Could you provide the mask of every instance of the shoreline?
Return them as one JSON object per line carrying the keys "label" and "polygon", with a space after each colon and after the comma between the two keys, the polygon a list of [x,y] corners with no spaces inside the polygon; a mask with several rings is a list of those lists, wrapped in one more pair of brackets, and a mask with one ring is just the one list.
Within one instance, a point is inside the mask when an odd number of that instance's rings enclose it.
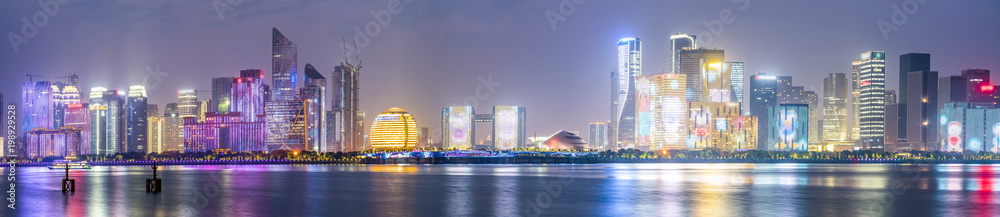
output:
{"label": "shoreline", "polygon": [[[164,161],[156,161],[157,166],[202,165],[257,165],[332,164],[364,164],[368,165],[411,164],[541,164],[613,164],[617,163],[632,164],[661,163],[746,163],[769,164],[791,163],[808,164],[942,164],[1000,164],[1000,160],[935,160],[919,159],[909,160],[887,159],[635,159],[613,158],[518,158],[401,158],[379,159],[370,158],[360,159],[320,160],[212,160],[208,161],[198,160]],[[154,161],[99,161],[88,163],[92,166],[151,166]],[[15,167],[32,167],[51,166],[52,162],[31,162],[27,163],[16,163]],[[2,167],[8,167],[10,164],[2,164]]]}

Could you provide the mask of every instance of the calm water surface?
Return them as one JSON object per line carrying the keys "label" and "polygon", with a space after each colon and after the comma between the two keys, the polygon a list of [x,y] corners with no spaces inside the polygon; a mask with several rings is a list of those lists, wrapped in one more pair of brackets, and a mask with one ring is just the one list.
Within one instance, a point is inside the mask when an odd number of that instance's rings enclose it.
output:
{"label": "calm water surface", "polygon": [[864,216],[1000,216],[1000,165],[860,165],[838,164],[597,164],[593,165],[256,165],[164,166],[158,173],[164,180],[163,193],[149,194],[144,191],[144,180],[152,174],[149,168],[136,166],[95,167],[90,170],[71,171],[70,176],[78,181],[76,194],[61,194],[59,183],[65,171],[36,167],[17,168],[17,211],[4,208],[4,216],[356,216]]}

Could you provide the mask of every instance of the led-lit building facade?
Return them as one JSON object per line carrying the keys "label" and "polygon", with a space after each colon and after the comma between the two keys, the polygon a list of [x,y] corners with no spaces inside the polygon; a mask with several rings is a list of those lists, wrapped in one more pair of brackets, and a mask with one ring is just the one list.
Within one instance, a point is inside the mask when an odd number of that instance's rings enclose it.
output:
{"label": "led-lit building facade", "polygon": [[26,141],[27,157],[31,158],[55,156],[76,156],[80,154],[81,142],[83,136],[80,130],[73,127],[65,127],[58,129],[50,129],[38,128],[28,131]]}
{"label": "led-lit building facade", "polygon": [[273,91],[271,100],[276,101],[287,101],[296,99],[298,83],[297,70],[297,46],[280,32],[276,28],[272,28],[272,85]]}
{"label": "led-lit building facade", "polygon": [[76,103],[67,105],[65,115],[65,127],[80,130],[80,141],[78,149],[78,153],[82,155],[91,154],[91,120],[90,116],[89,103]]}
{"label": "led-lit building facade", "polygon": [[125,151],[129,152],[148,153],[148,134],[147,103],[147,99],[145,87],[140,85],[134,85],[129,88],[126,111],[127,120],[126,127],[127,134],[126,147]]}
{"label": "led-lit building facade", "polygon": [[307,145],[311,143],[309,135],[309,120],[308,119],[311,106],[311,102],[306,100],[293,100],[289,101],[271,101],[267,102],[265,110],[266,118],[266,141],[265,148],[268,152],[276,150],[289,150],[298,151],[307,150]]}
{"label": "led-lit building facade", "polygon": [[65,112],[69,104],[73,104],[80,103],[80,95],[76,86],[75,86],[60,82],[56,82],[52,84],[52,89],[51,93],[54,100],[53,109],[53,128],[59,128],[65,126]]}
{"label": "led-lit building facade", "polygon": [[192,118],[184,118],[184,146],[185,152],[202,152],[211,150],[241,152],[246,152],[265,151],[265,144],[267,135],[266,130],[267,123],[263,122],[246,122],[241,119],[244,117],[236,112],[232,112],[225,114],[209,113],[206,114],[205,122],[197,122]]}
{"label": "led-lit building facade", "polygon": [[808,137],[809,139],[809,114],[809,108],[807,104],[782,104],[768,109],[768,120],[771,122],[766,130],[768,133],[768,142],[762,145],[768,146],[766,150],[803,151],[807,151],[809,146]]}
{"label": "led-lit building facade", "polygon": [[39,129],[52,129],[54,126],[54,113],[55,99],[52,92],[52,86],[50,82],[46,81],[39,81],[37,82],[28,82],[23,84],[22,90],[23,98],[23,106],[21,107],[22,115],[21,114],[22,123],[21,128],[22,138],[26,138],[28,131]]}
{"label": "led-lit building facade", "polygon": [[741,150],[756,149],[757,125],[757,118],[753,116],[741,116],[741,105],[737,103],[713,102],[692,102],[687,106],[689,107],[687,131],[686,148],[695,149],[715,148],[725,150]]}
{"label": "led-lit building facade", "polygon": [[703,53],[704,62],[701,68],[701,74],[702,82],[701,86],[702,90],[702,97],[701,102],[734,102],[731,98],[732,96],[731,72],[729,63],[721,61],[723,50],[706,50],[707,52]]}
{"label": "led-lit building facade", "polygon": [[231,96],[232,90],[232,85],[236,82],[237,78],[229,77],[219,77],[215,78],[212,78],[211,103],[208,108],[208,112],[223,113],[228,113],[230,109],[229,108],[232,104]]}
{"label": "led-lit building facade", "polygon": [[326,78],[320,74],[313,65],[307,63],[305,69],[306,86],[300,90],[300,99],[309,100],[312,107],[309,111],[309,135],[311,143],[307,147],[311,150],[319,152],[324,152],[328,149],[326,136],[327,132],[327,119],[325,111],[327,110]]}
{"label": "led-lit building facade", "polygon": [[475,114],[473,106],[458,106],[456,107],[442,108],[442,144],[445,149],[456,149],[461,150],[470,149],[475,141],[475,123],[472,121]]}
{"label": "led-lit building facade", "polygon": [[671,65],[671,69],[669,73],[676,74],[680,73],[680,55],[681,51],[693,49],[697,48],[696,40],[696,36],[692,35],[684,34],[674,34],[670,36]]}
{"label": "led-lit building facade", "polygon": [[253,122],[261,122],[264,120],[265,102],[266,94],[263,79],[264,75],[262,70],[258,69],[248,69],[240,71],[240,76],[231,86],[231,92],[230,99],[231,103],[229,112],[238,112],[243,115],[242,120]]}
{"label": "led-lit building facade", "polygon": [[526,147],[525,142],[527,140],[526,131],[526,107],[508,106],[493,106],[493,131],[492,135],[493,141],[493,149],[502,150],[507,150]]}
{"label": "led-lit building facade", "polygon": [[618,66],[612,76],[611,111],[612,122],[611,129],[614,133],[609,136],[609,142],[613,149],[622,148],[635,148],[635,134],[636,116],[635,112],[636,102],[636,77],[642,75],[641,68],[641,39],[633,37],[621,38],[617,44],[618,54],[617,58]]}
{"label": "led-lit building facade", "polygon": [[882,150],[884,142],[885,102],[885,52],[881,51],[869,51],[861,54],[861,58],[857,61],[858,75],[859,75],[858,84],[860,88],[859,105],[860,135],[860,144],[863,149],[878,150]]}
{"label": "led-lit building facade", "polygon": [[394,107],[387,110],[378,115],[372,125],[370,136],[371,147],[376,150],[406,149],[415,148],[419,138],[417,124],[414,118],[410,113],[403,109]]}
{"label": "led-lit building facade", "polygon": [[342,151],[357,151],[364,150],[364,119],[358,117],[363,117],[363,113],[359,108],[358,90],[360,68],[342,61],[341,65],[335,67],[333,79],[331,79],[332,85],[330,97],[332,101],[330,105],[334,115],[333,119],[337,121],[336,128],[337,135],[335,137],[337,142],[331,150]]}
{"label": "led-lit building facade", "polygon": [[944,151],[955,152],[970,151],[974,152],[985,151],[996,153],[1000,153],[1000,118],[1000,109],[996,108],[992,103],[946,103],[942,109],[939,119],[935,123],[942,135],[937,146],[927,147],[927,151]]}
{"label": "led-lit building facade", "polygon": [[[636,123],[637,147],[644,150],[682,149],[686,147],[687,117],[686,113],[688,105],[685,101],[687,86],[687,79],[685,74],[662,74],[658,75],[639,76],[637,80],[637,92]],[[591,141],[592,146],[597,146],[595,142]]]}

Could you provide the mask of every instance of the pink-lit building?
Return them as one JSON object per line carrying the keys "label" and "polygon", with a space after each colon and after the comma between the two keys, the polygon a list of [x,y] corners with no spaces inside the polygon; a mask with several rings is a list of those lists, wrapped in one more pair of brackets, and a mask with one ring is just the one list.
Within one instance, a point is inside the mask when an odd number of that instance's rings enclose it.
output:
{"label": "pink-lit building", "polygon": [[241,112],[231,112],[227,114],[210,113],[206,113],[205,122],[197,122],[197,118],[184,118],[184,152],[202,152],[212,150],[227,150],[236,152],[255,151],[265,151],[264,147],[266,139],[266,122],[245,122]]}
{"label": "pink-lit building", "polygon": [[81,140],[79,149],[79,154],[84,155],[91,154],[90,139],[91,129],[90,122],[91,124],[90,112],[88,103],[75,103],[66,105],[65,118],[65,126],[74,128],[81,131]]}

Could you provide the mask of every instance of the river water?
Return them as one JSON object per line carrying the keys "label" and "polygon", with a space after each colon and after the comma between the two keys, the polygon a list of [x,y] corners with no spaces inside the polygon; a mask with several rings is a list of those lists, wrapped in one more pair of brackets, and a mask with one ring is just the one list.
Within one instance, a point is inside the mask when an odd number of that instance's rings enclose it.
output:
{"label": "river water", "polygon": [[148,166],[98,166],[88,170],[72,170],[69,175],[77,181],[76,193],[62,194],[59,184],[65,171],[36,167],[17,167],[16,211],[5,208],[2,216],[620,216],[975,216],[1000,216],[1000,165],[752,164],[688,164],[501,165],[233,165],[163,166],[157,174],[163,180],[163,193],[145,193],[145,179],[153,174]]}

